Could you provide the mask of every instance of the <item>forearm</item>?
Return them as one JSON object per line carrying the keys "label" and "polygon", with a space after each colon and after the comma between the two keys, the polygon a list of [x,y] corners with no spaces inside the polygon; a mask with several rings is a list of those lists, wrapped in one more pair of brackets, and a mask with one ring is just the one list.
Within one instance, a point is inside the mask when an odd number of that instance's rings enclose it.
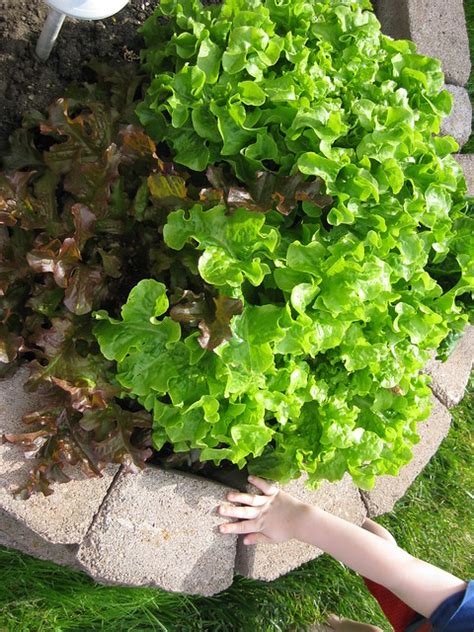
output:
{"label": "forearm", "polygon": [[315,507],[308,506],[295,527],[295,538],[316,546],[363,576],[385,586],[416,611],[425,616],[429,617],[439,604],[452,594],[464,589],[467,584],[449,573],[415,558],[392,543],[364,529]]}
{"label": "forearm", "polygon": [[248,478],[264,495],[256,495],[234,492],[228,493],[228,500],[247,506],[220,506],[221,515],[238,518],[237,522],[220,525],[221,533],[245,533],[244,544],[255,544],[271,542],[282,542],[294,538],[318,547],[360,574],[386,587],[417,612],[427,617],[449,596],[465,589],[466,583],[452,575],[414,557],[401,549],[393,542],[316,507],[305,504],[279,489],[272,483],[258,477]]}

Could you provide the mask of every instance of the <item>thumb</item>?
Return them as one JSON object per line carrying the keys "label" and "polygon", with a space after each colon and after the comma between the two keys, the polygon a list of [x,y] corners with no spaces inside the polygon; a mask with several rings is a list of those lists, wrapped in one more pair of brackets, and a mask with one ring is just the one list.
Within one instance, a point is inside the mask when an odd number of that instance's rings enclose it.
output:
{"label": "thumb", "polygon": [[252,475],[247,478],[249,482],[256,487],[266,495],[273,496],[279,492],[279,488],[277,484],[271,481]]}
{"label": "thumb", "polygon": [[245,545],[265,543],[272,543],[272,540],[268,537],[261,533],[253,533],[246,535],[243,540],[243,542]]}

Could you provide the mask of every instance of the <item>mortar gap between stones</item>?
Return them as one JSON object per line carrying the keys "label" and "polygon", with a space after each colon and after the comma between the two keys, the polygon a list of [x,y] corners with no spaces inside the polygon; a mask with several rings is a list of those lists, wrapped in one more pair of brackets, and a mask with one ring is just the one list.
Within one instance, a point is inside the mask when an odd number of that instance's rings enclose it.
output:
{"label": "mortar gap between stones", "polygon": [[[124,469],[121,465],[118,470],[114,475],[111,482],[98,507],[96,512],[95,512],[91,521],[83,537],[83,542],[87,537],[91,529],[94,525],[98,516],[100,513],[102,508],[108,499],[115,485],[117,479]],[[79,547],[81,543],[77,546]]]}
{"label": "mortar gap between stones", "polygon": [[429,385],[432,394],[439,403],[447,409],[449,410],[451,408],[448,402],[446,397],[446,399],[442,397],[442,395],[437,393],[435,389],[433,389],[432,385]]}
{"label": "mortar gap between stones", "polygon": [[370,511],[368,502],[362,490],[358,487],[357,486],[357,490],[360,498],[365,508],[367,515],[368,519],[369,518],[371,517],[371,513]]}

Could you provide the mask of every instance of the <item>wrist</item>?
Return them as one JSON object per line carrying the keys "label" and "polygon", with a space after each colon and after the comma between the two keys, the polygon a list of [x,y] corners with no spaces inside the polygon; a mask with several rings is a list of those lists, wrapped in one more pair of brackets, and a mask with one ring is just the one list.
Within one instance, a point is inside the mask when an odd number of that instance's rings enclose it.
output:
{"label": "wrist", "polygon": [[300,502],[297,520],[295,520],[294,533],[293,537],[302,542],[312,542],[314,538],[314,532],[318,527],[319,520],[322,510],[317,507]]}

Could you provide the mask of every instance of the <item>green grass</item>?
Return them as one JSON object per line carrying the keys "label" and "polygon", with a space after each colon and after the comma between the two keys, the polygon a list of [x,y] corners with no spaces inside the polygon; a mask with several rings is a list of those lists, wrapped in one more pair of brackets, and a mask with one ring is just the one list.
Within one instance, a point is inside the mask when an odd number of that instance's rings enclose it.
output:
{"label": "green grass", "polygon": [[[469,81],[466,87],[470,95],[471,101],[474,106],[474,0],[464,0],[464,6],[469,40],[471,61],[473,61],[471,69],[471,73]],[[464,153],[474,153],[474,133],[472,133],[468,142],[463,146],[462,151]],[[473,123],[474,121],[474,114],[473,116]]]}
{"label": "green grass", "polygon": [[[325,613],[330,611],[380,625],[385,630],[390,631],[377,605],[366,591],[361,579],[337,562],[325,556],[269,584],[238,578],[229,589],[212,598],[191,597],[150,589],[133,589],[99,586],[83,574],[40,561],[10,550],[0,549],[0,631],[5,632],[127,631],[208,632],[278,632],[303,631],[310,623],[323,620]],[[473,478],[472,443],[469,426],[474,414],[474,379],[463,403],[453,411],[453,423],[449,434],[434,458],[393,511],[379,520],[395,535],[400,545],[412,553],[462,577],[473,577],[474,571],[466,553],[471,549],[474,518],[472,507]]]}

